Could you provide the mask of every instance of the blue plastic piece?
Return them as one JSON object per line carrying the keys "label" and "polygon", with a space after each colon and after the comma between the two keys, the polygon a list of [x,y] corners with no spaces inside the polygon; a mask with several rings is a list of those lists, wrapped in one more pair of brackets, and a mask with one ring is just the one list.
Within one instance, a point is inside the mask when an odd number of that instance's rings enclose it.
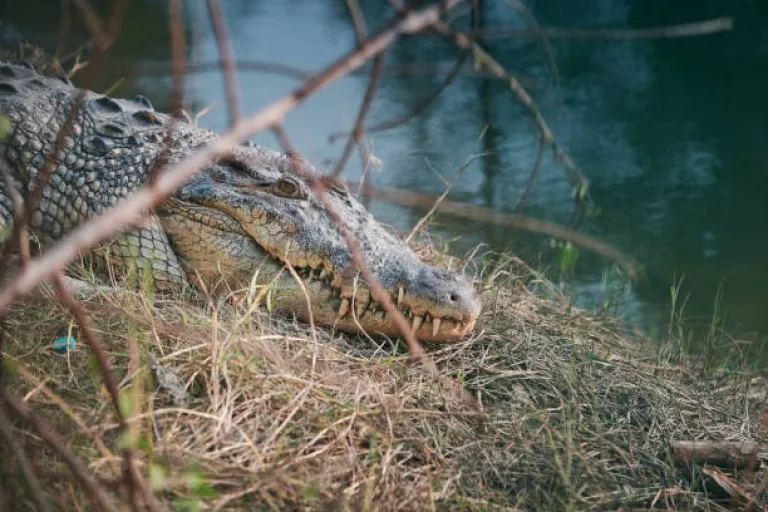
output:
{"label": "blue plastic piece", "polygon": [[60,337],[53,342],[52,347],[55,352],[60,354],[64,354],[71,350],[74,350],[76,347],[76,340],[72,337]]}

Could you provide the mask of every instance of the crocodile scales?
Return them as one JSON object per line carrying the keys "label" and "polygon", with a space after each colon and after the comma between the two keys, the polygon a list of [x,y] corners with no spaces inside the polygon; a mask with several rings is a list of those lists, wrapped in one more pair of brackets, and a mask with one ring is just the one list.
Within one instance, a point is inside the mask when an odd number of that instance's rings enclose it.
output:
{"label": "crocodile scales", "polygon": [[[91,252],[91,257],[126,276],[131,268],[150,274],[158,288],[173,289],[202,282],[214,289],[241,289],[271,283],[276,310],[306,321],[310,318],[344,331],[395,334],[400,333],[389,315],[371,296],[370,291],[355,269],[348,247],[322,203],[312,193],[304,164],[300,173],[292,156],[245,144],[209,165],[166,200],[137,228],[122,234]],[[218,135],[156,111],[143,95],[123,100],[75,88],[67,78],[41,75],[29,64],[0,61],[0,113],[12,122],[12,129],[0,145],[0,155],[20,196],[26,198],[55,147],[56,138],[81,93],[83,98],[70,129],[55,155],[55,167],[29,226],[43,247],[51,245],[74,228],[110,208],[148,182],[154,169],[184,159]],[[338,182],[322,177],[328,188],[327,201],[338,212],[347,229],[357,237],[362,255],[369,269],[410,321],[418,338],[425,340],[451,340],[460,338],[472,330],[480,311],[479,295],[469,281],[459,274],[423,263],[411,249],[373,219],[369,212]],[[13,226],[11,194],[5,181],[0,179],[0,244],[7,243]],[[301,283],[284,270],[288,263],[297,270]]]}

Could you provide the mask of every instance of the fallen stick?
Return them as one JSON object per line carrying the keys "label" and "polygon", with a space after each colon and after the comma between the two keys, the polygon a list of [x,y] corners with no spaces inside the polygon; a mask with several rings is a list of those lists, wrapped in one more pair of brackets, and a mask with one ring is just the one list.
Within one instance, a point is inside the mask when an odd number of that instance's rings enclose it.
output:
{"label": "fallen stick", "polygon": [[758,460],[759,444],[747,441],[742,442],[714,441],[671,441],[672,456],[677,462],[686,463],[694,462],[701,464],[705,463],[721,467],[755,470],[758,466]]}

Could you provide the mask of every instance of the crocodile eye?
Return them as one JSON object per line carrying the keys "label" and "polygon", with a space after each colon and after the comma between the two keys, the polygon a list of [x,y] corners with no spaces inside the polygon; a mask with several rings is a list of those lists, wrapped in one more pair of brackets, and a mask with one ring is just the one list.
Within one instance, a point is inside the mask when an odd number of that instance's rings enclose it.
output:
{"label": "crocodile eye", "polygon": [[295,181],[287,179],[280,179],[275,183],[274,188],[275,193],[283,197],[290,198],[304,198],[305,196],[300,186]]}

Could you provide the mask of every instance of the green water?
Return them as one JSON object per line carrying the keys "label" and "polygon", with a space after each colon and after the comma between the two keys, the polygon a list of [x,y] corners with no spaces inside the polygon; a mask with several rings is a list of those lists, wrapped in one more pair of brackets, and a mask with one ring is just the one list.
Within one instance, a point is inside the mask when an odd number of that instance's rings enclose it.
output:
{"label": "green water", "polygon": [[[527,2],[542,25],[581,28],[636,28],[733,15],[736,23],[734,32],[691,39],[616,41],[551,40],[559,77],[557,83],[537,40],[487,40],[486,48],[529,87],[557,137],[591,182],[591,191],[602,213],[580,227],[630,254],[646,268],[646,274],[625,297],[624,316],[651,332],[664,331],[670,313],[670,286],[681,278],[687,316],[704,323],[712,317],[718,285],[724,287],[721,308],[731,329],[745,340],[762,340],[759,333],[768,333],[768,238],[765,225],[768,220],[768,114],[763,95],[768,88],[768,3],[757,1],[726,2],[645,0]],[[444,188],[435,171],[450,179],[471,154],[488,153],[471,163],[451,192],[452,199],[511,213],[521,196],[537,153],[537,132],[509,90],[500,82],[476,77],[470,62],[458,78],[424,114],[397,128],[369,137],[383,168],[373,174],[375,183],[438,195]],[[342,1],[230,0],[222,2],[237,59],[275,61],[310,71],[319,69],[352,47],[355,39]],[[115,94],[146,93],[160,109],[168,106],[170,79],[149,70],[168,65],[169,45],[165,2],[133,1],[120,39],[112,50],[101,83],[105,86],[123,78]],[[384,76],[369,122],[391,120],[409,111],[439,83],[459,54],[453,46],[433,37],[414,37],[388,51]],[[367,82],[364,74],[343,79],[311,99],[287,119],[286,128],[297,147],[322,170],[332,169],[343,142],[329,143],[329,134],[351,128]],[[483,242],[492,250],[513,250],[546,267],[555,265],[547,238],[522,234],[498,225],[469,222],[439,215],[436,231],[456,239],[452,248],[459,253]],[[560,167],[547,155],[525,213],[566,225],[574,210],[571,187]],[[5,3],[0,12],[29,38],[49,49],[56,48],[60,26],[60,2],[32,0]],[[226,129],[227,119],[222,76],[212,73],[188,76],[184,102],[192,113],[214,105],[200,123],[216,130]],[[293,78],[244,71],[238,75],[241,111],[253,112],[298,84]],[[190,62],[206,62],[218,57],[203,1],[187,1],[186,32]],[[611,263],[582,250],[574,273],[578,302],[589,305],[602,300],[603,275]],[[504,1],[482,1],[481,27],[525,27]],[[405,230],[424,213],[376,202],[371,207],[380,219]],[[360,1],[371,25],[380,26],[391,14],[383,1]],[[85,40],[87,32],[74,23],[63,47],[72,48]],[[352,179],[361,174],[360,158],[353,154],[345,174]],[[277,148],[269,133],[254,140]],[[94,2],[102,13],[111,2]]]}

